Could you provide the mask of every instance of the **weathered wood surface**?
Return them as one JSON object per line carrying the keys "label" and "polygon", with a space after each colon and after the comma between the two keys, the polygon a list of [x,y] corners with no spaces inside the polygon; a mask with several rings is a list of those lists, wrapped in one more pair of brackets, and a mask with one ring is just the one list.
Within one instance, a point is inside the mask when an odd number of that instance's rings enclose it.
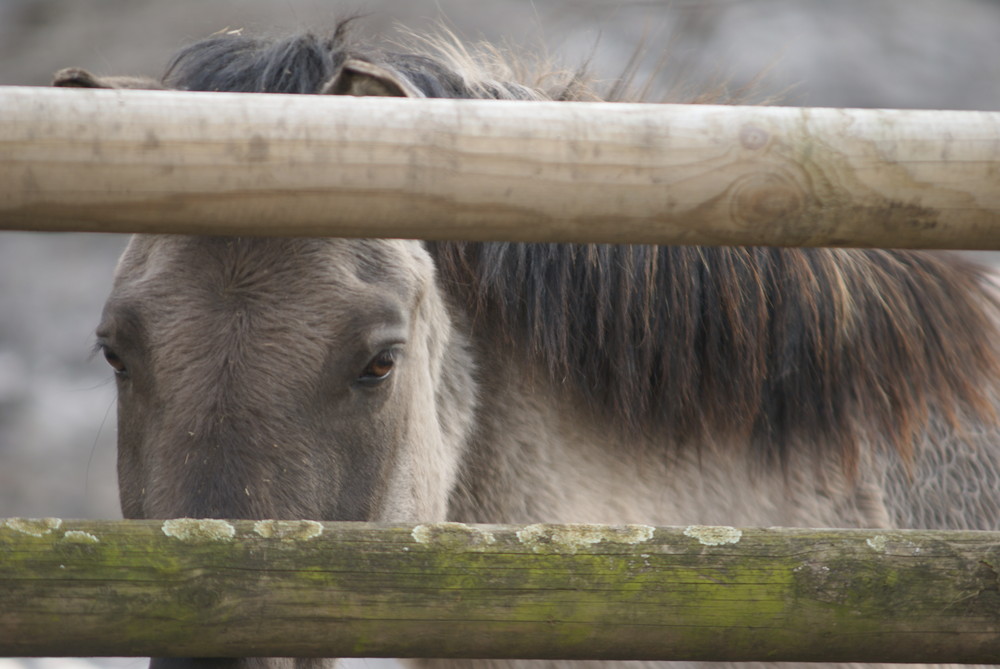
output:
{"label": "weathered wood surface", "polygon": [[934,662],[999,662],[1000,654],[1000,533],[895,531],[574,526],[470,526],[454,524],[396,526],[300,521],[50,521],[0,520],[0,655],[397,656]]}
{"label": "weathered wood surface", "polygon": [[434,100],[0,87],[0,229],[68,230],[495,240],[999,249],[1000,245],[1000,112],[968,112]]}

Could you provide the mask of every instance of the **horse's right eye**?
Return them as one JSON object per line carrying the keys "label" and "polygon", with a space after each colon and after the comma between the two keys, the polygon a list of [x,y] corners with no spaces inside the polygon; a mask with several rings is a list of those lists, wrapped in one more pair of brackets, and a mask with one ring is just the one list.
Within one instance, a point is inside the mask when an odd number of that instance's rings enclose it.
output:
{"label": "horse's right eye", "polygon": [[105,359],[113,369],[116,375],[121,376],[126,376],[128,371],[124,361],[109,347],[102,344],[101,349]]}

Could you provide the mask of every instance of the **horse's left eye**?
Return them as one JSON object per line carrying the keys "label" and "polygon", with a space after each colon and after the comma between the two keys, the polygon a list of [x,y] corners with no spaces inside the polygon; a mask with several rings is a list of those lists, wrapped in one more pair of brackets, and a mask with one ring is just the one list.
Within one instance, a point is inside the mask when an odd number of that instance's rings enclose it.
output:
{"label": "horse's left eye", "polygon": [[391,374],[394,368],[398,354],[396,349],[386,349],[377,354],[368,364],[360,376],[359,381],[366,385],[373,385],[381,382],[387,379]]}

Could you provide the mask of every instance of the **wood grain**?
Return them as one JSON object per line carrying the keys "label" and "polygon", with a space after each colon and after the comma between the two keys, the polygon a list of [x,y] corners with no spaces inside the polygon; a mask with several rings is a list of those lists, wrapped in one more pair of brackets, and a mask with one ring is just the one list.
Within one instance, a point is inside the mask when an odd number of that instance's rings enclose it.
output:
{"label": "wood grain", "polygon": [[741,245],[902,247],[1000,249],[1000,112],[971,112],[401,99],[0,87],[0,229],[64,230],[487,240]]}

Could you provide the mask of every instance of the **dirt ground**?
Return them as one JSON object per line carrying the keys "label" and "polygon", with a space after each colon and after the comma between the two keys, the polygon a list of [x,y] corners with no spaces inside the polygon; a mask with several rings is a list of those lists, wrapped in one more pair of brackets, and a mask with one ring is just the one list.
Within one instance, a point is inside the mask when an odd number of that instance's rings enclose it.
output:
{"label": "dirt ground", "polygon": [[[464,38],[506,42],[513,51],[546,51],[569,67],[588,61],[603,78],[614,79],[641,45],[645,53],[639,77],[653,77],[655,96],[678,98],[724,82],[733,91],[764,74],[758,96],[776,96],[790,105],[1000,110],[1000,0],[676,0],[669,2],[634,0],[493,0],[487,3],[452,0],[386,0],[346,2],[319,0],[0,0],[0,85],[46,85],[54,71],[71,65],[106,74],[159,74],[173,50],[226,27],[266,33],[327,29],[341,16],[364,13],[363,28],[372,34],[391,32],[398,23],[419,31],[443,22]],[[114,467],[115,418],[112,376],[102,360],[91,358],[92,336],[124,238],[111,235],[0,233],[0,516],[118,517]],[[0,660],[0,669],[93,669],[98,666],[142,666],[137,660]]]}

